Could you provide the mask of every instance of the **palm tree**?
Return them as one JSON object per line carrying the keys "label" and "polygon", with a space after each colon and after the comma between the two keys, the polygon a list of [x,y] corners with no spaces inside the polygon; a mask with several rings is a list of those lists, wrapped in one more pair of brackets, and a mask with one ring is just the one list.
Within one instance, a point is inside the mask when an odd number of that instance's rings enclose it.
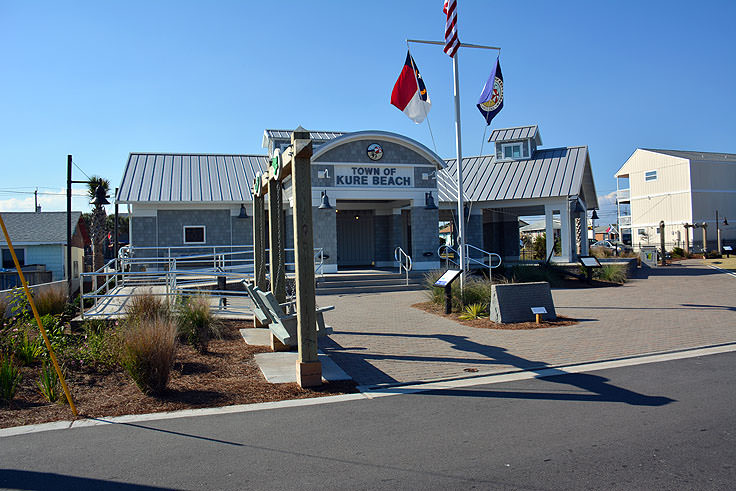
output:
{"label": "palm tree", "polygon": [[[93,270],[96,271],[104,266],[104,250],[103,245],[106,229],[106,213],[102,203],[98,202],[94,204],[90,229],[90,234],[93,247]],[[110,187],[109,181],[99,176],[92,176],[88,182],[88,195],[91,201],[97,201],[95,197],[106,197]],[[98,187],[102,190],[98,192]]]}

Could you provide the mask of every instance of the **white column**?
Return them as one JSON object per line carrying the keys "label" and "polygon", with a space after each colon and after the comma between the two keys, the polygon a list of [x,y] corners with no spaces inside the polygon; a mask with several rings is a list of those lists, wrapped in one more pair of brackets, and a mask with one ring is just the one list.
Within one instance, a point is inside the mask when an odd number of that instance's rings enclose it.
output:
{"label": "white column", "polygon": [[570,202],[566,201],[565,203],[560,205],[561,245],[561,256],[559,260],[567,262],[571,262],[572,258],[571,237],[571,229],[575,229],[571,225],[571,219]]}
{"label": "white column", "polygon": [[545,221],[546,243],[546,253],[545,260],[549,257],[554,247],[554,239],[553,216],[553,210],[554,206],[545,203]]}

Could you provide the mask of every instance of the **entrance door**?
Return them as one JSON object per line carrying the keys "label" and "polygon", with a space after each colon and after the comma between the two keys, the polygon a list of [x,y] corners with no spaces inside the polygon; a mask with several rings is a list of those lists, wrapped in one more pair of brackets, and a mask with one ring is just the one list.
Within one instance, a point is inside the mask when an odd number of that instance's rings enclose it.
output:
{"label": "entrance door", "polygon": [[373,265],[375,258],[374,229],[374,210],[340,210],[336,217],[337,245],[337,266],[369,266]]}

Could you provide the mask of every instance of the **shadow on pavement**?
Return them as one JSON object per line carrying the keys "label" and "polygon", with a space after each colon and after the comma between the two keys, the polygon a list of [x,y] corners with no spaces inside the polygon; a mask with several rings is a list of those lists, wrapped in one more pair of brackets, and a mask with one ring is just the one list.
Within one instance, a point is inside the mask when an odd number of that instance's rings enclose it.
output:
{"label": "shadow on pavement", "polygon": [[151,486],[117,482],[91,478],[71,476],[53,473],[5,469],[0,469],[0,487],[5,489],[28,490],[72,490],[91,489],[105,491],[117,490],[122,491],[139,491],[171,489]]}
{"label": "shadow on pavement", "polygon": [[[477,343],[464,336],[443,334],[431,335],[408,334],[372,333],[361,332],[356,334],[371,336],[403,337],[440,340],[450,344],[452,349],[478,355],[474,358],[414,355],[350,354],[362,358],[364,363],[369,359],[390,359],[400,361],[407,361],[448,363],[485,364],[497,366],[501,365],[538,373],[538,378],[542,381],[576,387],[587,393],[547,392],[517,392],[486,390],[444,390],[427,392],[443,395],[463,395],[477,397],[501,397],[527,399],[562,400],[597,402],[619,402],[641,406],[661,406],[675,401],[669,398],[644,395],[610,384],[608,378],[587,374],[570,374],[555,368],[542,361],[530,360],[510,353],[504,348]],[[386,382],[371,381],[372,384],[381,384]]]}

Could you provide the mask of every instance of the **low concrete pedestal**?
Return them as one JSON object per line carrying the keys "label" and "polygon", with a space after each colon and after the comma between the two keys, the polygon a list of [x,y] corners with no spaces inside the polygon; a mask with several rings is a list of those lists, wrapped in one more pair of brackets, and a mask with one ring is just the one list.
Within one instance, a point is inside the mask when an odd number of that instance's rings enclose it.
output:
{"label": "low concrete pedestal", "polygon": [[279,352],[290,351],[291,349],[290,347],[284,344],[272,333],[270,333],[270,346],[273,352]]}

